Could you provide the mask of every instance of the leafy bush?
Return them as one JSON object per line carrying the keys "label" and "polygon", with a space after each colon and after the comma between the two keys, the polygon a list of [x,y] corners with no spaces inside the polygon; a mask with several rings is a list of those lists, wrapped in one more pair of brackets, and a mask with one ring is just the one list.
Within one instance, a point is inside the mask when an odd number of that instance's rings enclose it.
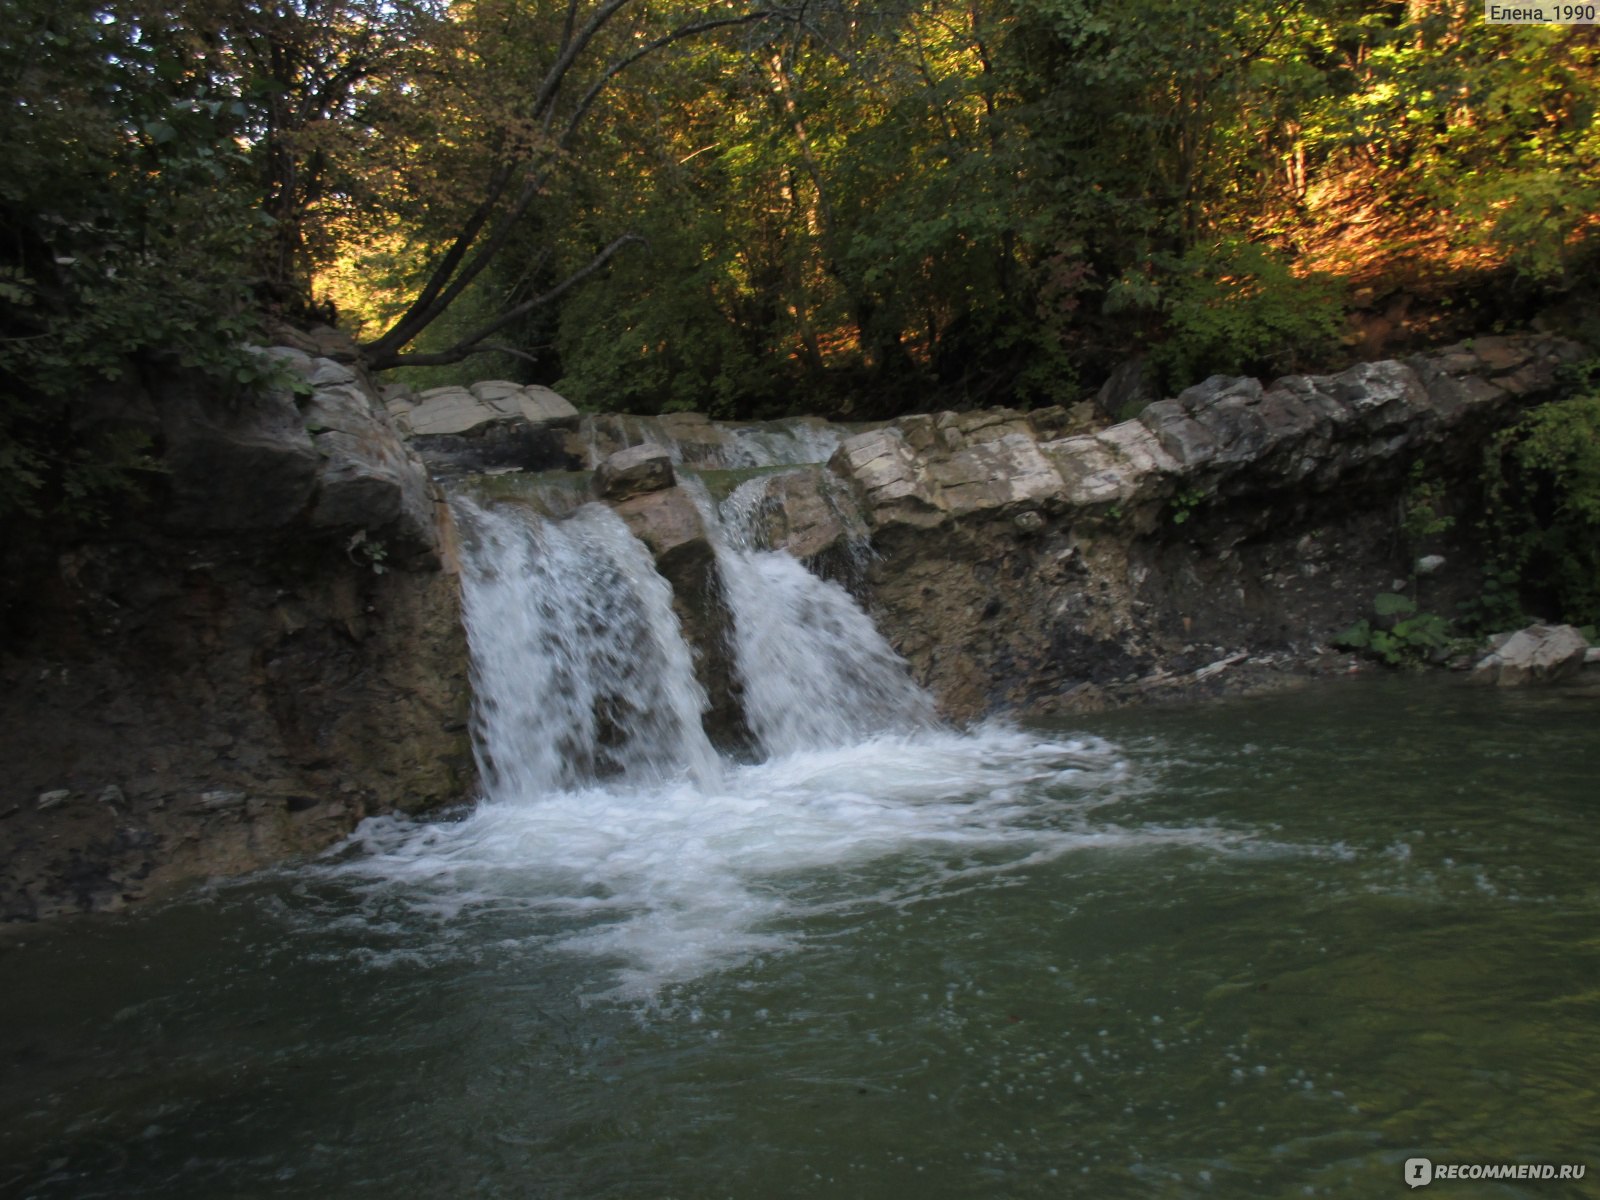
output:
{"label": "leafy bush", "polygon": [[1416,602],[1399,593],[1381,593],[1374,598],[1373,609],[1376,620],[1364,618],[1338,636],[1334,643],[1347,648],[1368,651],[1392,666],[1417,665],[1436,659],[1452,644],[1449,622],[1436,614],[1418,612]]}
{"label": "leafy bush", "polygon": [[1160,288],[1160,306],[1165,311],[1167,338],[1152,351],[1152,359],[1170,390],[1177,391],[1212,374],[1280,374],[1314,362],[1335,348],[1343,317],[1340,288],[1328,278],[1295,275],[1285,262],[1260,245],[1230,239],[1193,249],[1176,263],[1171,279]]}
{"label": "leafy bush", "polygon": [[150,462],[138,437],[106,418],[102,397],[142,358],[157,355],[239,385],[259,382],[273,366],[239,346],[253,330],[251,281],[247,265],[262,228],[251,199],[245,159],[235,140],[244,117],[243,106],[196,78],[175,84],[184,71],[171,60],[173,46],[155,46],[147,28],[79,0],[60,5],[28,0],[9,9],[0,43],[0,76],[8,81],[6,104],[0,107],[0,144],[7,146],[8,166],[0,181],[0,380],[0,519],[32,518],[60,533],[104,518],[114,500],[136,490]]}
{"label": "leafy bush", "polygon": [[1580,625],[1600,620],[1600,390],[1587,392],[1537,408],[1493,440],[1486,454],[1486,523],[1492,558],[1482,615],[1485,624],[1510,623],[1521,619],[1523,605]]}

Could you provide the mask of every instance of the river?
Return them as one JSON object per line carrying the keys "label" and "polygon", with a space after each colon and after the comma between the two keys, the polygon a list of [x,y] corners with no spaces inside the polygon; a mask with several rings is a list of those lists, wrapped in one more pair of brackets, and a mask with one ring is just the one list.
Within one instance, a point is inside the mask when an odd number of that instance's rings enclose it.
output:
{"label": "river", "polygon": [[[606,509],[552,523],[513,509],[469,511],[469,601],[486,792],[479,804],[425,821],[374,819],[327,856],[195,890],[125,918],[60,923],[8,939],[0,959],[0,1193],[25,1197],[405,1196],[410,1197],[1365,1197],[1402,1194],[1405,1162],[1575,1164],[1600,1172],[1600,749],[1592,694],[1495,692],[1430,678],[1355,679],[1262,698],[1094,715],[1064,723],[946,729],[844,591],[724,536],[745,696],[759,750],[739,761],[712,750],[694,719],[698,696],[663,583]],[[1594,1196],[1593,1174],[1582,1180],[1439,1182],[1456,1197]]]}

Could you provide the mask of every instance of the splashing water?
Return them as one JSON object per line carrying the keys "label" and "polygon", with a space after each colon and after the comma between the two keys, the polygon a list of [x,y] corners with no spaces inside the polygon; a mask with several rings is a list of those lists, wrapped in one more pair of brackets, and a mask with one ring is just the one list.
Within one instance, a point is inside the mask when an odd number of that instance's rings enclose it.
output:
{"label": "splashing water", "polygon": [[732,617],[735,659],[744,695],[746,719],[767,755],[783,755],[844,745],[881,733],[930,729],[935,725],[932,699],[913,682],[903,662],[844,588],[815,576],[788,553],[752,549],[753,506],[737,489],[718,512],[700,486],[686,485],[698,503],[711,536]]}
{"label": "splashing water", "polygon": [[1092,810],[1136,787],[1114,746],[1094,740],[1047,740],[995,724],[962,733],[938,726],[931,701],[846,590],[812,575],[788,554],[752,549],[738,527],[725,528],[705,491],[691,483],[718,557],[746,718],[767,760],[745,765],[719,759],[699,723],[707,702],[672,606],[671,588],[615,513],[592,503],[557,521],[515,504],[492,508],[456,501],[464,536],[464,604],[477,704],[475,736],[486,796],[469,816],[450,824],[384,818],[367,822],[324,870],[371,892],[379,908],[399,896],[412,911],[449,928],[503,936],[512,917],[515,939],[604,962],[616,996],[641,997],[756,956],[805,946],[807,923],[836,910],[911,903],[992,880],[1076,848],[1131,843],[1230,840],[1210,830],[1126,829],[1091,819]]}
{"label": "splashing water", "polygon": [[648,552],[609,508],[587,504],[564,521],[547,521],[513,506],[488,510],[462,500],[457,507],[466,536],[464,618],[471,647],[477,722],[475,745],[490,800],[530,800],[547,792],[601,779],[660,783],[685,775],[704,786],[716,780],[721,767],[699,721],[706,702],[671,605],[671,588],[656,571]]}

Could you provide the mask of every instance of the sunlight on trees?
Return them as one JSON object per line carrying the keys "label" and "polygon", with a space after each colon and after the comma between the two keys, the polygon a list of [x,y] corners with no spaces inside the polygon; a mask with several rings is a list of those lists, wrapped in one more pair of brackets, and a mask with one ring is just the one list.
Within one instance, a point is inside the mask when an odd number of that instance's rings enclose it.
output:
{"label": "sunlight on trees", "polygon": [[379,370],[497,354],[496,366],[563,387],[582,403],[647,410],[692,407],[734,415],[802,408],[856,416],[944,404],[1071,402],[1132,353],[1147,352],[1173,388],[1211,370],[1280,371],[1332,359],[1350,303],[1499,272],[1513,286],[1558,296],[1592,273],[1600,182],[1596,33],[1589,27],[1489,26],[1464,4],[1183,0],[933,0],[893,9],[834,1],[646,5],[640,0],[209,0],[191,4],[16,0],[4,13],[5,140],[14,160],[0,188],[7,239],[0,264],[1,366],[23,382],[7,409],[15,479],[44,478],[39,415],[73,372],[103,375],[156,347],[233,371],[227,350],[262,311],[304,320],[332,306]]}

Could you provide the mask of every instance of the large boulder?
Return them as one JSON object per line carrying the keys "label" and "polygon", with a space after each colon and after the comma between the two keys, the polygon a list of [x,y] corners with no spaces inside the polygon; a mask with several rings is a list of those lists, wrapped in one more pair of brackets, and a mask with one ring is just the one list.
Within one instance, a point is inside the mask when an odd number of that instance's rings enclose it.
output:
{"label": "large boulder", "polygon": [[466,387],[448,386],[425,390],[409,401],[403,394],[391,395],[388,401],[405,431],[416,436],[484,434],[494,426],[523,423],[534,425],[557,423],[576,423],[578,414],[571,404],[548,387],[520,385],[506,381],[482,381]]}
{"label": "large boulder", "polygon": [[321,459],[304,424],[293,390],[285,384],[250,393],[225,392],[199,374],[182,374],[158,381],[153,391],[162,426],[162,463],[168,474],[167,526],[177,532],[204,534],[262,531],[285,527],[301,518],[312,498]]}
{"label": "large boulder", "polygon": [[817,465],[755,477],[738,487],[726,503],[738,505],[746,515],[738,523],[753,548],[783,551],[814,564],[825,556],[841,551],[848,556],[853,546],[864,545],[870,537],[854,499],[834,474]]}
{"label": "large boulder", "polygon": [[1589,648],[1588,642],[1577,629],[1569,625],[1542,625],[1536,624],[1497,639],[1491,652],[1474,666],[1471,678],[1475,681],[1504,687],[1557,682],[1576,674],[1583,667]]}
{"label": "large boulder", "polygon": [[571,444],[579,424],[578,412],[568,401],[547,387],[492,380],[461,387],[438,387],[414,395],[401,388],[387,390],[383,401],[394,424],[437,472],[470,473],[508,467],[527,471],[580,466]]}
{"label": "large boulder", "polygon": [[313,528],[360,532],[373,539],[368,546],[394,552],[404,561],[419,555],[431,559],[438,549],[439,497],[420,458],[400,439],[371,389],[348,367],[329,359],[313,360],[308,379],[314,389],[305,407],[305,425],[321,458],[310,520]]}
{"label": "large boulder", "polygon": [[594,488],[597,495],[610,502],[616,503],[638,496],[672,487],[676,481],[670,450],[655,444],[644,444],[619,451],[611,455],[600,464],[594,476]]}

